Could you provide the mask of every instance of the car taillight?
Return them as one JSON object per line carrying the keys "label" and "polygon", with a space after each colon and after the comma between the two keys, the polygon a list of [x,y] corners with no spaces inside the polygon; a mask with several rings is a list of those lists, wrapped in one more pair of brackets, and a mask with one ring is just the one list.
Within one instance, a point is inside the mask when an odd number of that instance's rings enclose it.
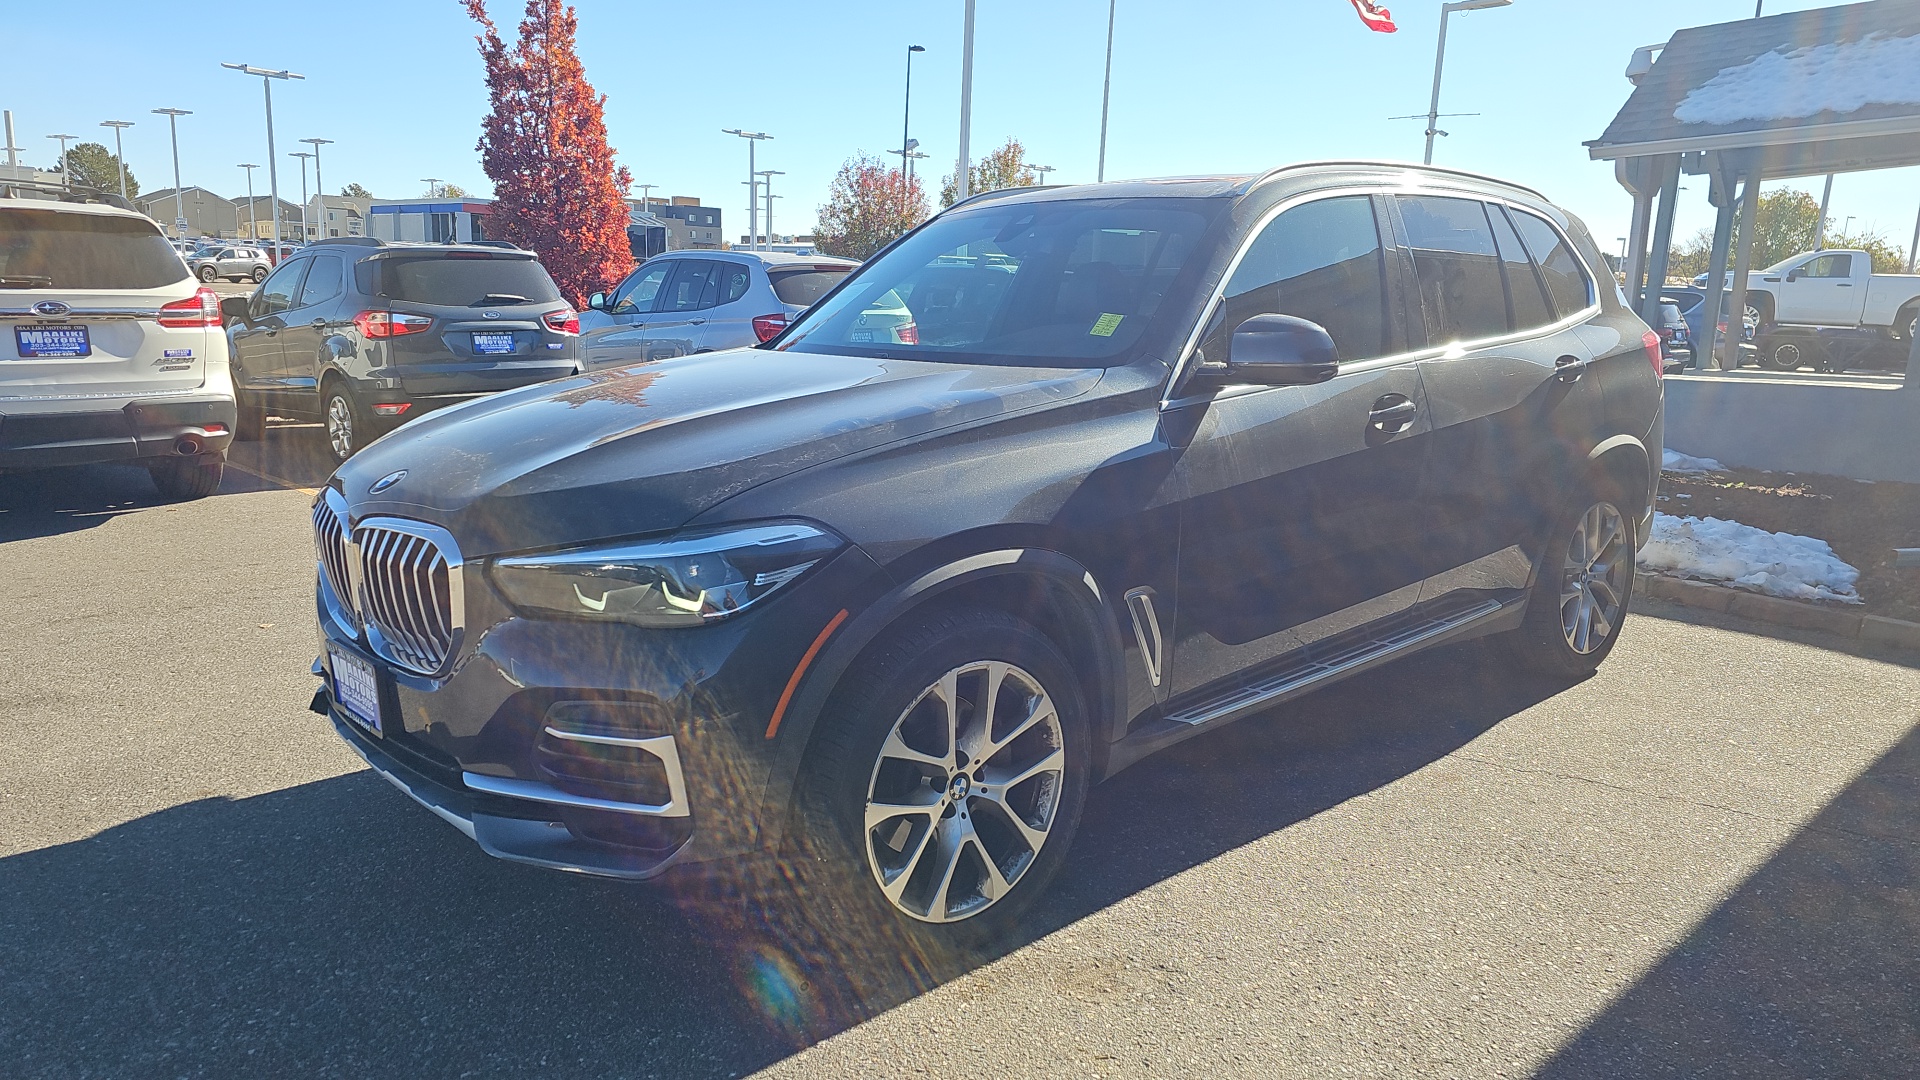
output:
{"label": "car taillight", "polygon": [[1662,345],[1662,340],[1659,334],[1649,330],[1643,336],[1643,345],[1657,378],[1664,378],[1664,367]]}
{"label": "car taillight", "polygon": [[397,416],[405,414],[410,408],[411,402],[403,403],[378,403],[372,406],[373,411],[378,415],[385,416]]}
{"label": "car taillight", "polygon": [[219,296],[211,289],[203,286],[198,289],[193,297],[163,305],[159,310],[158,322],[162,327],[179,328],[214,327],[221,326]]}
{"label": "car taillight", "polygon": [[1670,327],[1661,327],[1658,332],[1659,338],[1665,342],[1670,342],[1674,340],[1675,334],[1674,328]]}
{"label": "car taillight", "polygon": [[431,317],[370,310],[355,315],[353,322],[363,337],[379,339],[402,336],[424,332],[432,325]]}
{"label": "car taillight", "polygon": [[895,327],[896,343],[914,345],[919,344],[919,336],[917,324],[911,322]]}
{"label": "car taillight", "polygon": [[563,334],[576,335],[580,332],[579,314],[569,309],[546,313],[543,317],[545,323],[549,329]]}
{"label": "car taillight", "polygon": [[782,332],[788,324],[788,317],[783,312],[755,317],[752,321],[752,325],[759,342],[764,343],[771,340]]}

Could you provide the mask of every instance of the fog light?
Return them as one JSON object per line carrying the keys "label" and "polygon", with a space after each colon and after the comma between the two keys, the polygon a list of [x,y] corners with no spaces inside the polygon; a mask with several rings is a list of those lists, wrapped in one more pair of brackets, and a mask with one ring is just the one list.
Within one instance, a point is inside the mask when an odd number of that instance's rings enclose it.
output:
{"label": "fog light", "polygon": [[377,415],[386,416],[398,416],[404,414],[410,407],[412,403],[390,403],[386,404],[376,404],[372,406],[373,410]]}

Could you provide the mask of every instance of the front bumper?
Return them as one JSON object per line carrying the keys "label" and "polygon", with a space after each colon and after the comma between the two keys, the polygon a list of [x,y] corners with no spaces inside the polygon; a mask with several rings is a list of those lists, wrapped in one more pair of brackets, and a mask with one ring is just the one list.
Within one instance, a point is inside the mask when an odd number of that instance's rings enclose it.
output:
{"label": "front bumper", "polygon": [[184,436],[194,436],[207,454],[224,452],[230,444],[237,416],[233,396],[210,393],[107,400],[85,409],[9,413],[0,401],[0,468],[26,469],[105,463],[128,463],[178,457],[174,444]]}

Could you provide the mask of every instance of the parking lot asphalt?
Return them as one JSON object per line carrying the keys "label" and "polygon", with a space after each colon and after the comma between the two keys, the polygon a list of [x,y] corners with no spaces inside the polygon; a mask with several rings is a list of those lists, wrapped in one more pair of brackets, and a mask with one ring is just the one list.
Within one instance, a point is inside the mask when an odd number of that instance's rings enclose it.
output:
{"label": "parking lot asphalt", "polygon": [[306,704],[314,690],[308,492],[327,475],[315,428],[282,424],[238,454],[221,495],[197,503],[163,504],[141,472],[114,467],[0,477],[0,811],[0,1076],[26,1077],[239,1076],[891,1076],[1902,1076],[1920,1056],[1920,663],[1811,635],[1771,638],[1719,617],[1654,607],[1640,612],[1602,673],[1575,686],[1513,679],[1477,644],[1432,653],[1175,748],[1096,789],[1069,864],[1025,935],[979,955],[929,957],[758,914],[755,894],[718,877],[633,888],[496,862],[363,768]]}

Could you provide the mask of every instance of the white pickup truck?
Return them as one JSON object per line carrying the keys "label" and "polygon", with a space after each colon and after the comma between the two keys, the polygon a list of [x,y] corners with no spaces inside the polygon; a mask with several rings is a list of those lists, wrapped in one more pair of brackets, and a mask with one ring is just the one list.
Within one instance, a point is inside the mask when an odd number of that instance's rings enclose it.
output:
{"label": "white pickup truck", "polygon": [[1826,250],[1798,255],[1749,276],[1748,313],[1762,328],[1774,323],[1809,326],[1878,329],[1899,340],[1911,340],[1920,310],[1920,275],[1872,274],[1870,254],[1856,250]]}

